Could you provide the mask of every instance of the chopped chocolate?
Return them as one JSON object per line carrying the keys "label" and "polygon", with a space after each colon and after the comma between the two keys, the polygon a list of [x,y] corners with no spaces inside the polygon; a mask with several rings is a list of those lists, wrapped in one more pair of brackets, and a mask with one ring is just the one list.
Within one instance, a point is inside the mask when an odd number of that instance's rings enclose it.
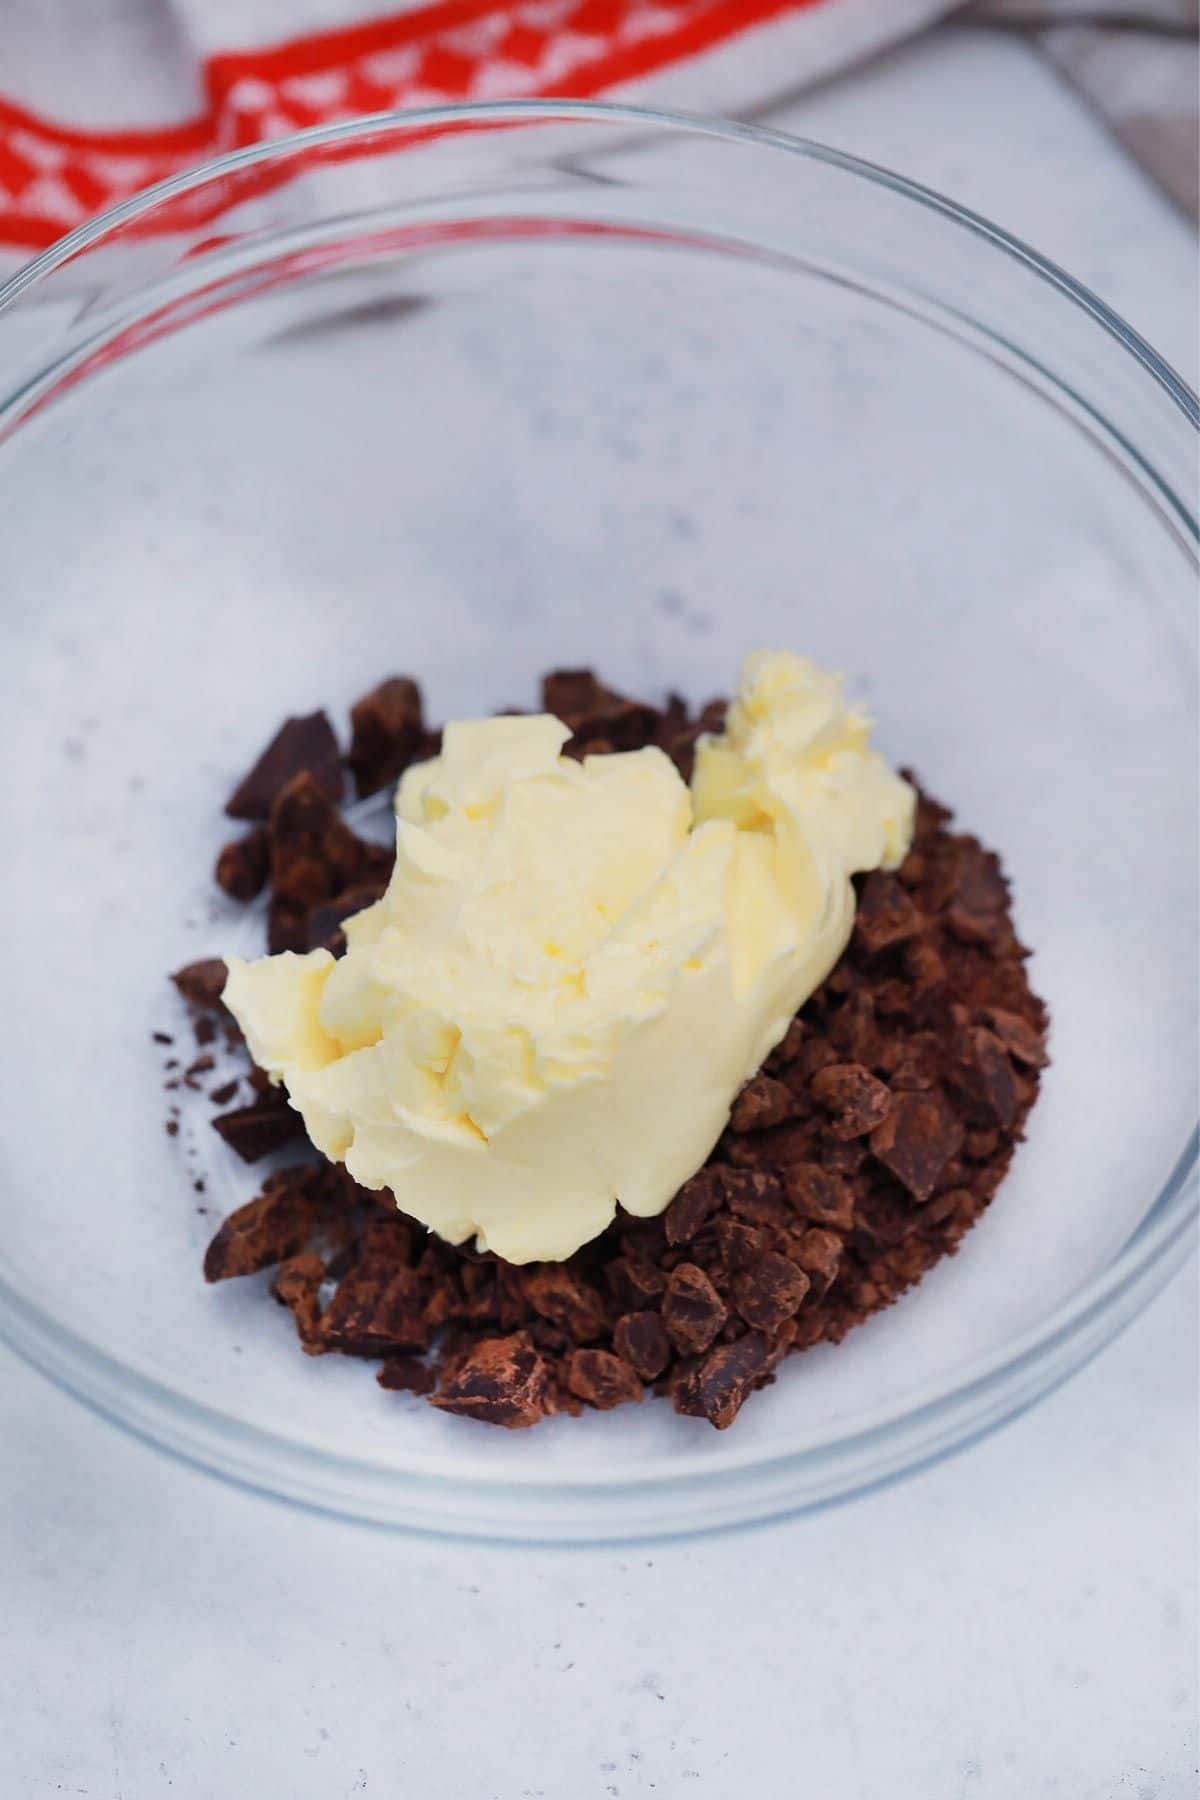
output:
{"label": "chopped chocolate", "polygon": [[215,878],[218,886],[233,899],[247,903],[259,894],[266,883],[270,860],[269,837],[264,826],[258,825],[244,836],[227,843],[220,851],[215,868]]}
{"label": "chopped chocolate", "polygon": [[284,1169],[269,1177],[260,1195],[228,1215],[208,1247],[204,1263],[205,1279],[210,1282],[253,1273],[298,1255],[307,1245],[316,1224],[312,1170],[306,1166]]}
{"label": "chopped chocolate", "polygon": [[[900,869],[858,877],[856,925],[843,957],[736,1100],[720,1143],[659,1218],[637,1219],[619,1209],[611,1227],[565,1262],[515,1268],[468,1245],[452,1247],[396,1211],[390,1194],[367,1194],[342,1168],[319,1161],[273,1174],[258,1198],[229,1217],[209,1247],[205,1273],[214,1280],[279,1264],[272,1291],[294,1315],[303,1348],[381,1359],[380,1385],[423,1395],[442,1410],[511,1427],[636,1399],[650,1385],[722,1430],[787,1352],[838,1340],[872,1313],[892,1303],[958,1244],[990,1203],[1020,1138],[1046,1062],[1046,1009],[1030,990],[999,861],[970,836],[952,831],[948,811],[920,793],[914,842]],[[393,854],[355,836],[310,765],[281,772],[255,830],[223,852],[226,891],[249,895],[254,858],[267,846],[269,948],[343,947],[342,921],[380,896]],[[576,756],[657,744],[687,778],[697,736],[720,727],[725,709],[716,702],[694,718],[676,697],[661,712],[606,689],[589,670],[548,676],[544,703],[570,726]],[[440,739],[423,725],[416,688],[394,677],[357,703],[349,762],[362,793],[391,781],[413,760],[436,754]],[[260,1069],[249,1070],[253,1101],[213,1122],[239,1153],[257,1157],[303,1129],[300,1119]],[[226,967],[214,959],[176,972],[201,1048],[215,1037]],[[233,1078],[211,1095],[223,1107],[239,1090]],[[200,1056],[182,1076],[192,1086],[207,1064]],[[222,1026],[233,1050],[241,1037],[227,1013]]]}
{"label": "chopped chocolate", "polygon": [[429,1364],[409,1355],[398,1355],[386,1358],[377,1374],[377,1380],[383,1388],[394,1391],[406,1391],[421,1396],[429,1396],[436,1389],[438,1377],[437,1370]]}
{"label": "chopped chocolate", "polygon": [[740,1133],[762,1130],[782,1123],[794,1115],[797,1105],[791,1091],[784,1083],[765,1074],[759,1074],[746,1083],[734,1101],[730,1118],[730,1130]]}
{"label": "chopped chocolate", "polygon": [[706,1272],[694,1263],[679,1263],[668,1277],[662,1304],[662,1317],[667,1332],[675,1347],[685,1353],[700,1353],[708,1348],[727,1319],[727,1308]]}
{"label": "chopped chocolate", "polygon": [[722,1202],[722,1188],[719,1173],[710,1166],[706,1166],[688,1181],[670,1204],[664,1216],[664,1226],[667,1244],[674,1246],[690,1242],[720,1207]]}
{"label": "chopped chocolate", "polygon": [[719,1430],[730,1426],[753,1387],[761,1384],[781,1355],[785,1346],[773,1351],[766,1337],[760,1331],[750,1331],[736,1341],[716,1347],[695,1367],[682,1374],[672,1390],[676,1411],[706,1418]]}
{"label": "chopped chocolate", "polygon": [[247,1163],[253,1163],[303,1135],[303,1122],[299,1114],[287,1102],[286,1096],[281,1089],[276,1091],[279,1097],[267,1096],[214,1118],[211,1124],[230,1148]]}
{"label": "chopped chocolate", "polygon": [[311,773],[300,772],[281,790],[273,803],[270,820],[270,878],[273,899],[306,909],[365,882],[386,878],[392,864],[392,853],[356,836]]}
{"label": "chopped chocolate", "polygon": [[516,1430],[536,1424],[549,1411],[550,1369],[525,1331],[502,1337],[485,1338],[472,1346],[443,1378],[439,1391],[431,1397],[431,1403],[442,1410]]}
{"label": "chopped chocolate", "polygon": [[1032,1069],[1039,1069],[1047,1065],[1049,1060],[1045,1046],[1044,1033],[1020,1015],[994,1006],[981,1008],[981,1019],[1002,1043],[1013,1060]]}
{"label": "chopped chocolate", "polygon": [[968,1123],[982,1127],[997,1126],[1005,1130],[1013,1125],[1018,1109],[1018,1098],[1013,1064],[1001,1039],[986,1027],[976,1026],[965,1030],[962,1037],[961,1060],[954,1063],[948,1073],[948,1083],[968,1108]]}
{"label": "chopped chocolate", "polygon": [[791,1163],[783,1172],[784,1189],[791,1204],[804,1220],[837,1231],[849,1231],[853,1225],[854,1207],[852,1191],[846,1182],[829,1168],[813,1162]]}
{"label": "chopped chocolate", "polygon": [[318,903],[308,912],[306,920],[306,942],[309,949],[326,948],[336,955],[344,953],[346,941],[342,926],[345,920],[378,901],[386,890],[384,883],[368,883],[347,889],[335,899]]}
{"label": "chopped chocolate", "polygon": [[735,1306],[747,1324],[767,1332],[775,1331],[798,1310],[811,1285],[807,1273],[787,1256],[768,1250],[733,1278],[733,1295]]}
{"label": "chopped chocolate", "polygon": [[170,1046],[174,1041],[172,1035],[161,1031],[154,1031],[152,1034],[152,1040],[156,1043],[163,1046]]}
{"label": "chopped chocolate", "polygon": [[632,1310],[643,1307],[657,1300],[665,1290],[666,1276],[660,1265],[638,1255],[622,1255],[614,1258],[605,1265],[605,1276],[616,1303]]}
{"label": "chopped chocolate", "polygon": [[895,875],[876,870],[866,876],[858,896],[854,930],[858,942],[871,957],[918,934],[920,927],[919,916],[911,898]]}
{"label": "chopped chocolate", "polygon": [[573,735],[566,751],[576,755],[640,749],[652,744],[661,718],[655,708],[627,698],[604,686],[589,669],[550,673],[543,679],[543,707],[570,727]]}
{"label": "chopped chocolate", "polygon": [[935,1090],[928,1093],[905,1092],[895,1096],[888,1117],[870,1134],[871,1153],[898,1179],[918,1203],[929,1199],[946,1165],[957,1155],[963,1140],[963,1125],[940,1092]]}
{"label": "chopped chocolate", "polygon": [[318,1328],[320,1313],[319,1290],[325,1278],[324,1262],[317,1251],[310,1249],[301,1252],[281,1264],[272,1283],[271,1291],[279,1303],[287,1307],[293,1315],[302,1346],[311,1353],[318,1353],[321,1347],[318,1341]]}
{"label": "chopped chocolate", "polygon": [[891,1108],[892,1096],[888,1086],[871,1074],[870,1070],[857,1063],[833,1063],[819,1070],[811,1080],[810,1089],[814,1097],[832,1115],[828,1130],[835,1139],[848,1140],[866,1135],[886,1119]]}
{"label": "chopped chocolate", "polygon": [[617,1354],[603,1349],[585,1348],[569,1351],[561,1363],[561,1378],[569,1392],[598,1410],[608,1410],[626,1402],[642,1400],[643,1380],[637,1368]]}
{"label": "chopped chocolate", "polygon": [[390,1260],[367,1257],[344,1274],[318,1327],[320,1346],[352,1355],[372,1357],[404,1351],[424,1351],[430,1344],[433,1329],[423,1307],[423,1285],[419,1272]]}
{"label": "chopped chocolate", "polygon": [[604,1335],[608,1323],[602,1298],[566,1263],[545,1263],[525,1269],[521,1284],[526,1300],[537,1314],[562,1328],[574,1342],[586,1342]]}
{"label": "chopped chocolate", "polygon": [[335,802],[342,797],[343,781],[339,749],[330,721],[322,710],[312,714],[287,719],[232,794],[225,808],[228,817],[251,821],[266,821],[279,794],[296,776],[305,773],[328,799]]}
{"label": "chopped chocolate", "polygon": [[352,742],[346,760],[354,774],[359,796],[363,798],[396,781],[408,766],[422,755],[425,731],[422,698],[418,685],[410,679],[398,676],[387,679],[357,701],[351,709]]}
{"label": "chopped chocolate", "polygon": [[222,1005],[222,994],[228,974],[226,963],[217,957],[194,962],[179,969],[170,978],[188,1005],[200,1010],[214,1011]]}
{"label": "chopped chocolate", "polygon": [[809,1279],[810,1292],[814,1300],[820,1300],[827,1294],[838,1276],[845,1241],[838,1233],[826,1229],[814,1228],[805,1232],[794,1245],[793,1252],[796,1262]]}
{"label": "chopped chocolate", "polygon": [[655,1381],[667,1366],[672,1353],[670,1340],[659,1313],[646,1310],[623,1315],[616,1323],[613,1333],[614,1350],[647,1382]]}

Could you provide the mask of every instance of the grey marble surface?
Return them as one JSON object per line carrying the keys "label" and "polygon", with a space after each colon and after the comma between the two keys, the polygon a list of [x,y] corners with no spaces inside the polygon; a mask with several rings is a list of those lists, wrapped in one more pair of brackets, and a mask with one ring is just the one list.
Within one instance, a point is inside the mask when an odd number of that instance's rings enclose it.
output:
{"label": "grey marble surface", "polygon": [[[1183,1800],[1196,1785],[1196,1283],[1190,1268],[1091,1367],[1029,1415],[940,1468],[824,1515],[691,1545],[544,1554],[412,1541],[303,1514],[221,1486],[123,1437],[4,1354],[0,1359],[0,1531],[6,1575],[0,1621],[1,1790],[16,1797],[287,1796],[310,1800],[361,1794],[429,1800],[621,1800],[646,1795],[732,1800],[754,1793],[898,1800]],[[947,33],[775,112],[777,122],[893,165],[996,217],[1089,282],[1195,379],[1195,244],[1189,229],[1022,44],[976,31]]]}

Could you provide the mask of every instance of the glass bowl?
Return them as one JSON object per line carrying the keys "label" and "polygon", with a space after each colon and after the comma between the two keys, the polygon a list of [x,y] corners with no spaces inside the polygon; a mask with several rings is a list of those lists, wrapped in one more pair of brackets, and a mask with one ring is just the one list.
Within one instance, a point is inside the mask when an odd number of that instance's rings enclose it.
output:
{"label": "glass bowl", "polygon": [[[309,1505],[426,1531],[554,1542],[679,1533],[757,1520],[834,1500],[934,1459],[1030,1405],[1113,1336],[1180,1263],[1195,1205],[1197,871],[1195,400],[1148,346],[1072,280],[994,227],[902,179],[811,143],[629,109],[551,103],[362,119],[242,153],[140,197],[64,240],[0,292],[0,561],[6,581],[0,683],[11,759],[2,805],[6,993],[0,1330],[29,1360],[115,1421],[207,1469]],[[385,673],[417,673],[435,718],[530,702],[543,668],[588,662],[634,693],[727,691],[745,650],[790,645],[847,671],[876,714],[880,741],[1007,859],[1036,986],[1052,1007],[1054,1062],[1009,1180],[959,1255],[840,1346],[793,1358],[724,1435],[658,1401],[505,1435],[384,1391],[351,1359],[304,1359],[263,1278],[205,1288],[199,1261],[219,1214],[253,1189],[201,1115],[170,1138],[159,1031],[183,1030],[166,971],[244,940],[248,927],[210,886],[225,794],[285,713],[346,705]]]}

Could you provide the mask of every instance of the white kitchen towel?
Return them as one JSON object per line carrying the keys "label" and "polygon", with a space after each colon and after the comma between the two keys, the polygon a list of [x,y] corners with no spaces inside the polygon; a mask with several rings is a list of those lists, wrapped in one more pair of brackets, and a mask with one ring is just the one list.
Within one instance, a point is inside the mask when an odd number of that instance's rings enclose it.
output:
{"label": "white kitchen towel", "polygon": [[35,250],[136,189],[234,148],[356,113],[484,99],[607,95],[736,117],[830,74],[959,10],[1033,34],[1060,68],[1101,108],[1123,140],[1183,206],[1196,210],[1197,0],[986,0],[966,9],[949,0],[412,0],[403,5],[375,0],[6,0],[0,15],[0,246]]}

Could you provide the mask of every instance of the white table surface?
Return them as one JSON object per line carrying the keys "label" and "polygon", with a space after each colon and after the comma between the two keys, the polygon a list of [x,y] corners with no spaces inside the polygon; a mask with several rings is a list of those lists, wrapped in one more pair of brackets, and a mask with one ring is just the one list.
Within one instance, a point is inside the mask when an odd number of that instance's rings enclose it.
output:
{"label": "white table surface", "polygon": [[[1192,1268],[1084,1373],[1026,1417],[942,1467],[823,1515],[689,1545],[550,1553],[431,1544],[315,1517],[224,1487],[124,1437],[0,1352],[0,1796],[20,1800],[63,1794],[103,1800],[380,1797],[384,1800],[629,1800],[634,1796],[846,1800],[1181,1800],[1196,1793],[1197,1306]],[[978,31],[947,31],[774,113],[777,122],[890,164],[949,192],[1028,238],[1099,291],[1195,380],[1195,236],[1025,45]]]}

